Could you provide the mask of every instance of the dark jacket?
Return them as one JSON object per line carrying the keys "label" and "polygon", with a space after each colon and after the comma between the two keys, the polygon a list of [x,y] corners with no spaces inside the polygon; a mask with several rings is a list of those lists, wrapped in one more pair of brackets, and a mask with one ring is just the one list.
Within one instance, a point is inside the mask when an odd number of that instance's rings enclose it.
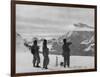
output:
{"label": "dark jacket", "polygon": [[39,47],[38,46],[34,46],[34,44],[31,48],[31,52],[33,55],[37,54],[35,55],[39,54]]}
{"label": "dark jacket", "polygon": [[73,43],[70,42],[68,42],[64,44],[63,45],[62,47],[63,51],[62,55],[65,56],[70,53],[70,49],[69,46]]}

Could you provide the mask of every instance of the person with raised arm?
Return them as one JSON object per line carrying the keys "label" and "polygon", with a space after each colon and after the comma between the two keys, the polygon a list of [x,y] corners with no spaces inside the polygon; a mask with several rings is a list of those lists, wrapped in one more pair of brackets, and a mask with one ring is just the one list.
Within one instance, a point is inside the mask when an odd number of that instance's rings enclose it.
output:
{"label": "person with raised arm", "polygon": [[63,44],[62,48],[63,50],[62,55],[64,58],[64,67],[66,67],[66,63],[69,68],[70,66],[70,48],[69,47],[72,43],[71,42],[67,42],[67,40],[65,39],[63,39]]}

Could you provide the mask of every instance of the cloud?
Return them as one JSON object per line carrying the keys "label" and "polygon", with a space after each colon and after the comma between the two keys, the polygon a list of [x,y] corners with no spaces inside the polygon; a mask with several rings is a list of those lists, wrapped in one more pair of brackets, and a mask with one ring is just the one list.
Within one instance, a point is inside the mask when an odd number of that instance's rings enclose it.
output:
{"label": "cloud", "polygon": [[31,37],[27,35],[34,35],[32,36],[40,34],[41,35],[57,35],[55,34],[60,33],[67,32],[69,30],[89,30],[86,28],[77,28],[74,26],[72,25],[75,23],[81,22],[91,26],[94,26],[94,10],[92,9],[83,8],[79,8],[63,7],[57,7],[47,6],[31,5],[25,5],[17,4],[16,7],[16,31],[24,35],[26,36],[24,37]]}
{"label": "cloud", "polygon": [[[17,4],[16,7],[16,19],[17,21],[21,21],[35,23],[41,23],[39,24],[46,23],[48,24],[53,23],[55,24],[59,23],[60,24],[61,22],[64,23],[66,22],[68,24],[72,23],[79,22],[79,21],[84,22],[89,25],[89,24],[93,24],[94,20],[94,11],[93,9],[79,8],[62,7],[55,7],[45,6],[29,5],[23,5]],[[88,16],[88,20],[87,18]]]}

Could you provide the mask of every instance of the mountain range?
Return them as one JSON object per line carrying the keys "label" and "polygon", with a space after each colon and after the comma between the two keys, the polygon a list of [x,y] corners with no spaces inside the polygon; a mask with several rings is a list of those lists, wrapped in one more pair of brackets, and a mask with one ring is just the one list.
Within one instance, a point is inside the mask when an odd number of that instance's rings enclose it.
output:
{"label": "mountain range", "polygon": [[[94,45],[95,47],[94,41],[95,43],[94,38],[94,33],[93,29],[94,31],[93,27],[87,25],[82,23],[77,23],[79,24],[73,24],[74,27],[79,29],[81,29],[76,31],[76,30],[67,31],[62,35],[61,35],[57,38],[53,38],[48,40],[48,46],[50,50],[50,53],[53,54],[61,54],[62,52],[62,45],[63,45],[62,41],[63,39],[67,39],[68,42],[72,42],[72,45],[70,45],[71,53],[71,55],[75,55],[88,56],[93,56],[94,54]],[[16,45],[17,49],[16,47],[17,51],[19,49],[24,49],[26,51],[27,51],[26,49],[28,49],[24,46],[25,40],[26,40],[28,39],[23,39],[21,35],[22,34],[16,33]],[[37,38],[38,39],[38,43],[40,46],[41,47],[42,47],[42,43],[44,38],[39,39]],[[87,30],[84,29],[85,27]],[[84,30],[82,30],[83,28]],[[32,44],[32,41],[31,42]]]}

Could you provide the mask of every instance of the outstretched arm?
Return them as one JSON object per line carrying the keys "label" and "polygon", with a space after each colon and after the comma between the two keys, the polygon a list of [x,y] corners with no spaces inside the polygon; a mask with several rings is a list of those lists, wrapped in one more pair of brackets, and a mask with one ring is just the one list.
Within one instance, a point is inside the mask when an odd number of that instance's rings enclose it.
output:
{"label": "outstretched arm", "polygon": [[31,48],[31,45],[30,45],[26,43],[24,43],[25,46]]}
{"label": "outstretched arm", "polygon": [[68,45],[71,45],[72,43],[73,42],[68,42]]}

